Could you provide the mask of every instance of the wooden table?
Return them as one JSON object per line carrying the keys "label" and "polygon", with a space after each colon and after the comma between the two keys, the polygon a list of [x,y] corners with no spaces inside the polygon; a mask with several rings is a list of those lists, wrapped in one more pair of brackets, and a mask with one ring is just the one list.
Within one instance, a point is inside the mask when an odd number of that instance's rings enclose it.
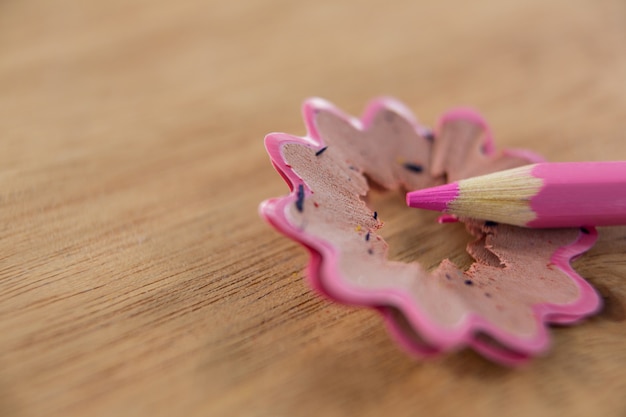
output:
{"label": "wooden table", "polygon": [[[2,1],[0,16],[0,416],[490,416],[626,416],[626,228],[604,229],[597,245],[574,265],[601,292],[607,305],[599,315],[574,327],[554,328],[551,353],[516,371],[498,367],[468,350],[424,363],[406,356],[390,340],[379,316],[371,311],[332,304],[313,293],[303,280],[306,252],[265,225],[256,213],[260,200],[287,193],[287,187],[271,167],[261,141],[268,131],[304,134],[299,107],[304,97],[323,96],[352,114],[359,114],[368,100],[385,93],[400,98],[428,125],[446,108],[461,104],[478,107],[491,122],[500,146],[531,148],[553,160],[626,160],[626,4],[623,0],[399,1],[134,1]],[[387,232],[396,257],[423,260],[418,247],[396,247],[402,227]],[[437,248],[439,224],[423,228]],[[437,256],[461,256],[462,244]]]}

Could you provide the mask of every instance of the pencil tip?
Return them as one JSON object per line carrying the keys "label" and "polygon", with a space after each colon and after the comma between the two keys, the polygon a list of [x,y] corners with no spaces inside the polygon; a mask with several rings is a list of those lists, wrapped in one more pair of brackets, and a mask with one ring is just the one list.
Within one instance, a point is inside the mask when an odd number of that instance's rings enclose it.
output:
{"label": "pencil tip", "polygon": [[418,190],[407,193],[406,198],[407,205],[411,207],[437,211],[443,211],[447,209],[449,202],[455,199],[459,193],[459,189],[457,183],[452,183],[430,188]]}

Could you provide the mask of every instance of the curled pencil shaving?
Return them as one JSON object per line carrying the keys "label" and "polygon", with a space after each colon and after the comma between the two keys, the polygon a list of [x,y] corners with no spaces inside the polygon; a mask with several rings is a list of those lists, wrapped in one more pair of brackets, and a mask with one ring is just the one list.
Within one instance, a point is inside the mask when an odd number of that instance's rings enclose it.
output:
{"label": "curled pencil shaving", "polygon": [[472,219],[459,219],[476,239],[466,248],[476,261],[464,272],[446,258],[435,270],[428,272],[418,263],[391,262],[387,258],[387,243],[375,232],[383,226],[380,217],[363,202],[372,184],[387,190],[417,189],[539,161],[540,157],[527,151],[515,150],[496,151],[487,123],[470,109],[457,109],[444,114],[434,132],[419,125],[403,105],[391,98],[372,101],[361,119],[349,117],[327,102],[312,98],[303,107],[308,134],[303,138],[281,133],[266,136],[266,146],[273,164],[293,190],[290,195],[265,201],[260,208],[261,215],[281,232],[308,248],[311,255],[308,271],[309,282],[317,291],[338,302],[375,308],[382,313],[390,333],[409,352],[422,356],[428,356],[469,346],[490,359],[512,366],[548,349],[549,339],[545,323],[572,323],[596,311],[600,304],[598,294],[570,267],[570,260],[590,248],[597,237],[594,229],[531,230]]}

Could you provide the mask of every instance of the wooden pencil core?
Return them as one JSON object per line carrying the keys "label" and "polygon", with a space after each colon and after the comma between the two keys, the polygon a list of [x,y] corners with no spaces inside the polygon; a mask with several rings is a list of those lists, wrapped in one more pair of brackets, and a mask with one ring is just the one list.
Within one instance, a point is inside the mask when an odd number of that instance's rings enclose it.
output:
{"label": "wooden pencil core", "polygon": [[514,169],[459,181],[459,193],[456,199],[449,202],[447,211],[457,215],[476,218],[523,226],[536,219],[536,213],[530,208],[529,200],[543,187],[543,180],[530,175],[534,164]]}

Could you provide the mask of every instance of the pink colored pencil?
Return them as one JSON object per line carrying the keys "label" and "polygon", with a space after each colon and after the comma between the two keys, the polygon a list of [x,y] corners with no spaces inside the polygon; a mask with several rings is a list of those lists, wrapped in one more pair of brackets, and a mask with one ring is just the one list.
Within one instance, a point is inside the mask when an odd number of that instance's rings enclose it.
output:
{"label": "pink colored pencil", "polygon": [[590,226],[626,225],[626,162],[594,162],[540,163],[463,180],[436,187],[409,192],[406,197],[407,204],[412,207],[439,211],[465,217],[469,217],[533,228],[581,227]]}

